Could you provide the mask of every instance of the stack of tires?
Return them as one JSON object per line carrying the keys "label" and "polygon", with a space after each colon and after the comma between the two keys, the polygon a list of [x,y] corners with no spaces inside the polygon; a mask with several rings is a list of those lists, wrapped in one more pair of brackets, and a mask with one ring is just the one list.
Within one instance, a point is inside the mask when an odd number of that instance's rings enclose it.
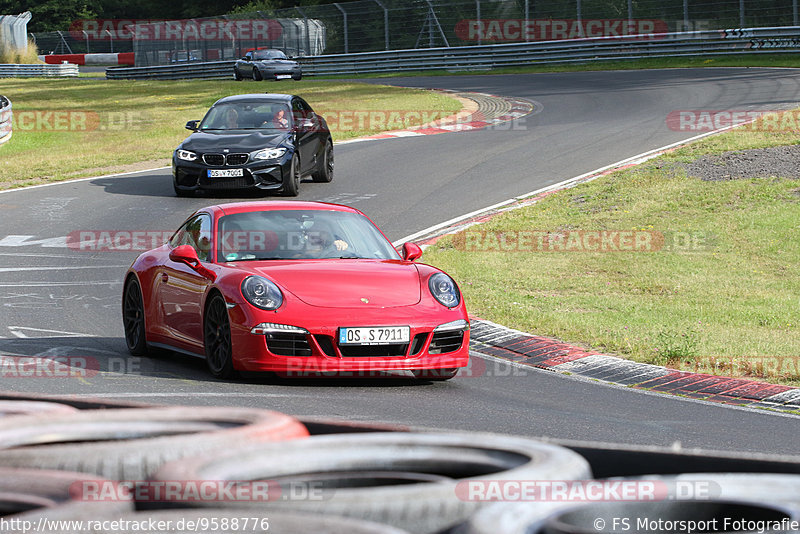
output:
{"label": "stack of tires", "polygon": [[[390,427],[319,420],[303,421],[274,411],[244,408],[143,406],[105,403],[88,399],[40,400],[0,395],[0,524],[3,532],[126,533],[233,532],[387,534],[488,533],[623,532],[613,518],[638,516],[712,519],[728,515],[755,521],[800,517],[800,477],[791,475],[695,475],[702,480],[712,480],[718,490],[710,499],[680,502],[668,499],[692,476],[656,478],[668,494],[658,502],[589,503],[547,502],[491,502],[494,498],[471,498],[469,488],[529,481],[578,482],[593,478],[587,459],[570,449],[525,438],[483,433],[409,432]],[[778,502],[773,498],[777,490],[784,498]]]}

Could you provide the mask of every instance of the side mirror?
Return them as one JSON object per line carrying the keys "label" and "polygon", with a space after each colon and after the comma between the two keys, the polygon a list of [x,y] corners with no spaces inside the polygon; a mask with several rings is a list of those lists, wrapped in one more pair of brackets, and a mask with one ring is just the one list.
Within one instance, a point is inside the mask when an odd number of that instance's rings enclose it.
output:
{"label": "side mirror", "polygon": [[186,129],[194,131],[197,131],[198,129],[199,120],[191,120],[193,121],[188,121],[185,126]]}
{"label": "side mirror", "polygon": [[189,245],[181,245],[169,251],[169,259],[174,262],[185,264],[202,276],[211,280],[214,281],[216,277],[216,273],[202,265],[198,257],[195,249]]}
{"label": "side mirror", "polygon": [[408,242],[403,245],[402,250],[402,255],[404,260],[413,262],[421,257],[423,253],[422,249],[416,244],[411,242]]}
{"label": "side mirror", "polygon": [[193,265],[199,263],[199,259],[194,248],[189,245],[181,245],[169,251],[169,260],[179,263],[184,263],[189,265]]}
{"label": "side mirror", "polygon": [[250,58],[247,56],[245,56],[241,58],[241,60],[246,61],[250,61]]}
{"label": "side mirror", "polygon": [[306,118],[298,119],[296,129],[299,131],[308,131],[310,130],[315,126],[312,120]]}

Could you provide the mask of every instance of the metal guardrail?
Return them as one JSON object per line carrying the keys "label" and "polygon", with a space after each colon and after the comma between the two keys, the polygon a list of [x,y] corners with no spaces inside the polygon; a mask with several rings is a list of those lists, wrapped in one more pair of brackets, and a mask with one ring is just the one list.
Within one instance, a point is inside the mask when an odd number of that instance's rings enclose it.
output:
{"label": "metal guardrail", "polygon": [[56,65],[40,64],[0,64],[0,78],[9,77],[77,77],[79,72],[77,64],[60,64]]}
{"label": "metal guardrail", "polygon": [[[620,37],[605,37],[552,41],[458,47],[401,50],[350,54],[313,56],[300,58],[304,75],[345,75],[415,70],[474,70],[548,63],[560,63],[684,56],[702,56],[756,53],[797,52],[800,47],[800,25],[791,27],[736,29],[715,31],[670,33]],[[116,67],[107,69],[106,76],[110,79],[135,78],[231,78],[233,61],[168,66],[135,68]]]}
{"label": "metal guardrail", "polygon": [[204,62],[193,62],[181,64],[149,67],[111,67],[106,70],[106,79],[125,79],[144,78],[167,79],[206,78],[232,78],[235,61]]}
{"label": "metal guardrail", "polygon": [[12,106],[11,102],[7,97],[0,95],[0,145],[6,142],[11,138],[12,132]]}

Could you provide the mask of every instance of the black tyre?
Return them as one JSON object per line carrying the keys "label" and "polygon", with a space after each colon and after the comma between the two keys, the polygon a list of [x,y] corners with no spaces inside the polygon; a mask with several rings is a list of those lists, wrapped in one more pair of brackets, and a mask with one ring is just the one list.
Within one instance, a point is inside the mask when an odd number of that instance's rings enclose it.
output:
{"label": "black tyre", "polygon": [[457,375],[459,368],[444,368],[440,369],[428,369],[412,370],[412,373],[416,379],[428,381],[446,381],[452,379]]}
{"label": "black tyre", "polygon": [[55,402],[12,400],[0,400],[0,417],[4,417],[24,415],[44,415],[61,413],[65,414],[78,412],[77,408],[68,405]]}
{"label": "black tyre", "polygon": [[300,182],[301,178],[300,173],[300,165],[298,156],[295,154],[292,159],[290,166],[290,175],[283,185],[282,192],[285,196],[297,196],[299,193]]}
{"label": "black tyre", "polygon": [[134,356],[142,356],[146,354],[147,350],[145,328],[145,314],[141,288],[135,276],[131,276],[126,283],[123,298],[122,308],[124,332],[127,346],[130,353]]}
{"label": "black tyre", "polygon": [[302,74],[298,75],[294,75],[292,76],[293,80],[298,81],[300,81],[302,78]]}
{"label": "black tyre", "polygon": [[[33,521],[43,517],[54,520],[116,519],[122,514],[131,513],[134,507],[132,500],[120,494],[118,499],[100,500],[93,502],[83,498],[81,488],[113,487],[114,482],[82,473],[28,469],[0,468],[0,509],[5,520]],[[3,530],[4,533],[22,533],[11,524],[11,530]],[[60,530],[64,533],[75,531]]]}
{"label": "black tyre", "polygon": [[253,79],[256,81],[262,81],[263,77],[260,71],[257,68],[253,70]]}
{"label": "black tyre", "polygon": [[[203,455],[164,465],[154,479],[161,481],[193,481],[211,478],[218,480],[271,480],[279,482],[282,488],[315,487],[319,489],[317,499],[282,499],[267,503],[227,502],[224,507],[277,510],[341,515],[385,523],[419,534],[439,532],[462,522],[486,503],[465,497],[469,481],[526,480],[570,480],[590,477],[590,467],[583,457],[565,448],[521,438],[479,433],[416,433],[394,432],[316,436],[292,442],[290,447],[271,444]],[[203,502],[189,502],[189,506],[204,506]]]}
{"label": "black tyre", "polygon": [[204,321],[204,341],[207,367],[213,376],[223,379],[231,378],[235,373],[233,366],[230,324],[225,301],[221,294],[216,293],[211,297],[207,306]]}
{"label": "black tyre", "polygon": [[[268,513],[258,514],[248,517],[246,532],[257,534],[263,533],[298,534],[318,533],[331,534],[408,534],[407,532],[387,525],[338,516],[297,514],[271,511]],[[165,533],[183,534],[187,530],[176,528],[180,524],[191,522],[197,524],[219,525],[219,528],[205,528],[201,531],[205,534],[228,534],[232,532],[244,532],[245,520],[240,512],[222,508],[201,509],[163,510],[125,515],[121,518],[135,524],[151,521],[171,525],[170,529],[159,531]],[[96,534],[129,534],[141,530],[100,530]],[[226,529],[221,525],[230,525]]]}
{"label": "black tyre", "polygon": [[268,441],[301,438],[309,435],[304,426],[292,417],[273,411],[253,409],[198,407],[158,407],[141,409],[131,408],[81,411],[71,414],[0,418],[0,466],[9,467],[62,470],[88,473],[114,480],[147,480],[163,463],[202,453],[210,453]]}
{"label": "black tyre", "polygon": [[176,185],[174,185],[174,191],[177,197],[188,197],[193,196],[194,191],[189,191],[181,189]]}
{"label": "black tyre", "polygon": [[332,181],[334,173],[334,158],[332,142],[329,140],[326,144],[325,150],[323,152],[323,156],[320,162],[319,167],[315,173],[311,176],[314,182],[326,183]]}
{"label": "black tyre", "polygon": [[233,72],[233,79],[236,81],[240,81],[242,80],[242,76],[241,75],[236,67],[234,67]]}

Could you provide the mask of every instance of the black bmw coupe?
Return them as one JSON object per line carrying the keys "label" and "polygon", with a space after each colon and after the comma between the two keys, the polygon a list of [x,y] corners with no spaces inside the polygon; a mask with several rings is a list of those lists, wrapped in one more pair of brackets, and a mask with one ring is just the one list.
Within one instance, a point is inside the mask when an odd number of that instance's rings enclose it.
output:
{"label": "black bmw coupe", "polygon": [[247,189],[279,192],[288,196],[297,196],[301,179],[309,174],[314,182],[329,182],[333,179],[334,165],[332,138],[325,119],[316,113],[306,101],[296,95],[276,94],[245,94],[223,98],[214,103],[202,120],[189,121],[185,127],[194,132],[178,146],[173,155],[173,182],[176,195],[186,196],[198,191],[243,190]]}

